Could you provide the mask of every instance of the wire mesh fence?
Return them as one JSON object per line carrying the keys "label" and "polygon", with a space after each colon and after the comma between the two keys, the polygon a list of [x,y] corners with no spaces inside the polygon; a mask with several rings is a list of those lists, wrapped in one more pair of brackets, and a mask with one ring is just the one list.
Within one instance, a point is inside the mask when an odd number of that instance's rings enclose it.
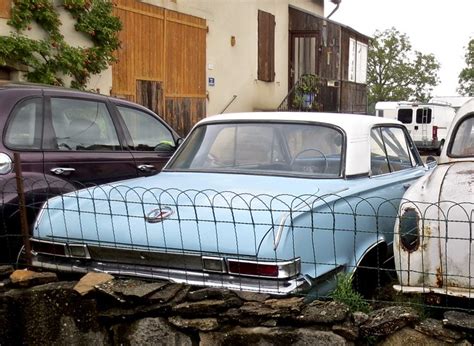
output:
{"label": "wire mesh fence", "polygon": [[[25,239],[21,234],[18,189],[14,179],[2,183],[1,233],[2,263],[28,264],[39,269],[78,273],[93,271],[106,272],[116,275],[166,280],[200,286],[217,287],[282,295],[299,294],[314,298],[329,297],[343,278],[350,278],[353,289],[376,304],[394,300],[425,305],[434,302],[450,307],[455,299],[462,299],[461,308],[472,310],[471,299],[474,295],[473,227],[473,202],[457,203],[446,201],[430,204],[406,200],[334,194],[281,195],[253,194],[229,191],[144,188],[127,181],[115,184],[86,187],[79,190],[72,184],[51,184],[44,178],[23,180],[26,189],[26,219],[30,236]],[[32,251],[19,250],[28,240]]]}

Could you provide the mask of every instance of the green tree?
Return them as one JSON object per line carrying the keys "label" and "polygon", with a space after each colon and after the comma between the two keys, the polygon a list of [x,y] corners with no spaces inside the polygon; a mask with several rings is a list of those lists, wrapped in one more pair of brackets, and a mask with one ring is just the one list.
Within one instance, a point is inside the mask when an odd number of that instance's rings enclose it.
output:
{"label": "green tree", "polygon": [[474,96],[474,39],[470,39],[470,41],[466,49],[465,59],[466,63],[466,67],[460,72],[459,77],[459,85],[458,92],[463,95],[470,96]]}
{"label": "green tree", "polygon": [[368,86],[368,98],[369,106],[374,104],[379,101],[413,100],[426,101],[430,98],[430,94],[434,87],[440,82],[437,73],[440,66],[437,60],[433,54],[423,54],[417,51],[413,50],[408,37],[394,28],[390,28],[382,32],[376,31],[370,45],[368,56],[368,78],[367,82]]}

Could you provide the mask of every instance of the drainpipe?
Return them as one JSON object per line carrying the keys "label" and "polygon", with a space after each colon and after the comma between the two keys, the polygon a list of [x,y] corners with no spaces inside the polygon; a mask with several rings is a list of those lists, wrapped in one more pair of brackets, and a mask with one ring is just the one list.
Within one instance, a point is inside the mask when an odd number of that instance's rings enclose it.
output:
{"label": "drainpipe", "polygon": [[340,5],[340,2],[343,0],[331,0],[332,3],[336,4],[336,6],[333,10],[326,18],[329,19],[338,9]]}

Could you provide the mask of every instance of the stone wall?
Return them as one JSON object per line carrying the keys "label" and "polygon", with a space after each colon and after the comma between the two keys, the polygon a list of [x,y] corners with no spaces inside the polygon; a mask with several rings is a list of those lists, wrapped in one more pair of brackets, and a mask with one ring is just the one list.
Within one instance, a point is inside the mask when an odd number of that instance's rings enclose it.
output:
{"label": "stone wall", "polygon": [[178,345],[261,345],[368,344],[396,345],[403,344],[426,344],[433,345],[451,343],[469,345],[474,338],[474,318],[464,312],[446,311],[443,320],[427,319],[422,320],[415,310],[409,307],[391,306],[376,310],[368,314],[357,312],[351,313],[345,304],[332,301],[316,301],[306,304],[301,297],[274,298],[267,295],[208,288],[204,289],[165,282],[149,282],[114,278],[107,274],[89,273],[79,281],[58,281],[55,273],[36,273],[25,270],[14,271],[8,267],[0,267],[0,344],[57,345],[142,345],[155,344]]}

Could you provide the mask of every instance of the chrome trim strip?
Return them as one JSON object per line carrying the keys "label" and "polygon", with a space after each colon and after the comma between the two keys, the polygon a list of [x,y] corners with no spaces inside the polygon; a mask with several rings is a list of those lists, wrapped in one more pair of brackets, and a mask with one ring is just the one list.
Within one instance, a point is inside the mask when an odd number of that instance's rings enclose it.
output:
{"label": "chrome trim strip", "polygon": [[[203,271],[207,272],[218,273],[225,273],[227,272],[225,264],[225,259],[220,257],[204,256],[202,256],[201,259],[202,259],[202,263]],[[204,262],[207,260],[218,262],[220,262],[221,266],[221,270],[220,271],[214,270],[209,269],[205,267]]]}
{"label": "chrome trim strip", "polygon": [[[86,244],[80,244],[70,243],[72,244],[67,244],[68,254],[69,252],[69,257],[74,258],[91,259],[90,253]],[[82,247],[84,250],[85,256],[76,256],[72,255],[71,248],[76,248],[78,247]]]}
{"label": "chrome trim strip", "polygon": [[33,230],[34,230],[38,229],[39,225],[44,214],[47,209],[47,207],[48,201],[47,201],[43,203],[38,214],[37,215],[33,226]]}
{"label": "chrome trim strip", "polygon": [[240,290],[273,294],[278,295],[284,295],[297,292],[305,291],[311,287],[306,278],[301,275],[293,279],[282,280],[255,278],[225,274],[190,271],[180,270],[165,268],[134,265],[126,265],[114,263],[108,263],[92,261],[83,261],[77,260],[69,262],[52,257],[38,255],[40,256],[33,256],[32,265],[39,268],[69,272],[84,273],[92,271],[108,273],[112,275],[129,276],[151,279],[161,279],[177,283],[209,287],[227,288],[233,290]]}
{"label": "chrome trim strip", "polygon": [[[43,240],[39,240],[31,238],[30,239],[30,244],[38,243],[47,244],[53,245],[60,246],[64,247],[64,255],[54,254],[54,256],[59,256],[65,258],[66,258],[70,257],[69,252],[67,246],[67,244],[62,242],[47,241]],[[34,251],[36,253],[48,254],[50,253],[38,252],[34,249],[34,246],[32,246],[32,251]]]}
{"label": "chrome trim strip", "polygon": [[[251,258],[245,259],[233,258],[231,254],[227,257],[207,256],[200,253],[192,252],[178,252],[152,251],[148,249],[141,248],[137,249],[108,247],[103,247],[78,243],[67,243],[38,240],[31,238],[32,242],[47,243],[64,246],[66,255],[61,257],[80,259],[90,259],[98,263],[114,263],[118,265],[121,263],[134,263],[129,266],[142,266],[148,268],[156,267],[165,268],[168,270],[182,270],[199,272],[218,273],[228,273],[229,263],[239,262],[252,264],[271,265],[278,266],[278,276],[274,277],[259,275],[232,273],[228,275],[246,276],[271,280],[288,279],[292,277],[296,277],[301,271],[301,260],[299,257],[291,260],[275,261],[268,261],[264,259],[257,259]],[[204,267],[204,261],[207,259],[221,263],[221,270],[212,270]],[[70,247],[85,247],[86,257],[71,256]],[[51,253],[39,252],[45,256],[54,256]]]}

